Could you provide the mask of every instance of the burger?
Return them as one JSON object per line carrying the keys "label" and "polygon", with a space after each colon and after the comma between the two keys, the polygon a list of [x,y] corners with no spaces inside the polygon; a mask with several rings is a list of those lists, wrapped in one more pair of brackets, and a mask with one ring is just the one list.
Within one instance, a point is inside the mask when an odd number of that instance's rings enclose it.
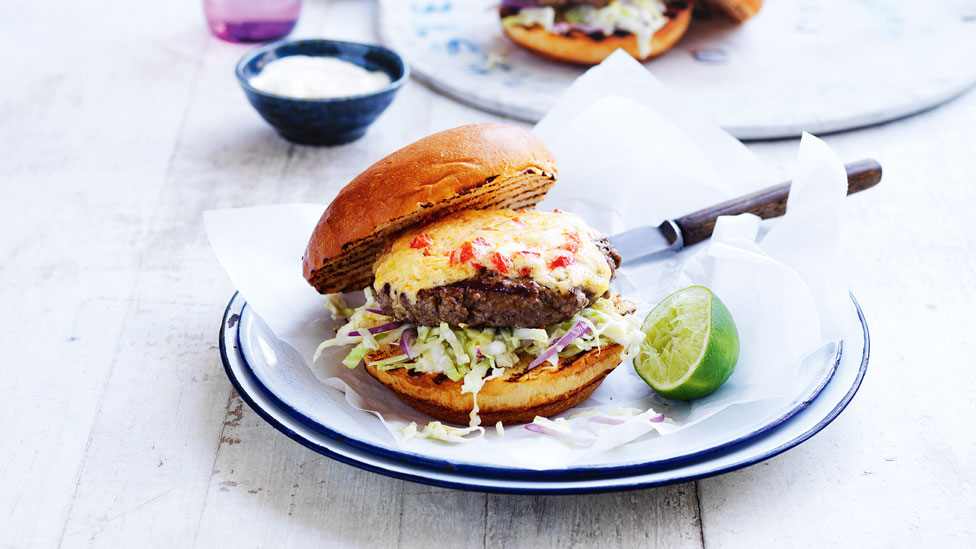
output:
{"label": "burger", "polygon": [[[524,130],[504,124],[477,124],[452,129],[426,137],[378,161],[343,188],[325,211],[312,234],[303,261],[305,279],[320,292],[328,295],[331,310],[346,321],[315,353],[336,346],[348,346],[343,364],[353,369],[363,362],[368,373],[413,408],[443,421],[471,425],[522,422],[558,414],[584,401],[621,361],[634,353],[643,337],[633,305],[610,293],[610,283],[621,260],[612,244],[575,214],[561,211],[544,212],[533,209],[553,185],[557,172],[552,154],[538,138]],[[364,290],[365,304],[352,309],[336,293]]]}
{"label": "burger", "polygon": [[599,63],[616,50],[623,49],[636,59],[643,61],[667,51],[684,35],[690,23],[694,1],[688,0],[503,0],[499,10],[504,32],[516,44],[542,56],[574,64],[591,65]]}

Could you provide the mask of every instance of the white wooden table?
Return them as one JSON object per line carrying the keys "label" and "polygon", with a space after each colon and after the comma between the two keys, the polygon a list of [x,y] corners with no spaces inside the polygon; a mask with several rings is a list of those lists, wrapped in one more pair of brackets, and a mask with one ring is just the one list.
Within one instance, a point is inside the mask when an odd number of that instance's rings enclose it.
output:
{"label": "white wooden table", "polygon": [[[96,0],[70,3],[40,0],[0,6],[0,156],[2,163],[0,210],[0,344],[0,547],[264,546],[518,546],[587,545],[647,547],[866,546],[976,546],[976,349],[973,314],[976,309],[976,179],[976,92],[909,120],[825,138],[847,160],[872,156],[884,163],[885,179],[879,188],[852,198],[849,251],[854,292],[865,310],[872,332],[872,362],[858,397],[832,425],[797,448],[757,466],[698,482],[633,492],[579,497],[510,496],[460,492],[398,481],[332,461],[297,445],[260,420],[231,390],[216,348],[219,317],[234,289],[215,260],[204,235],[201,214],[205,209],[302,201],[321,202],[373,161],[407,142],[449,126],[494,119],[411,82],[363,140],[336,149],[292,146],[276,137],[253,112],[234,81],[232,67],[245,49],[208,36],[198,2]],[[372,2],[308,0],[297,34],[373,41]],[[796,150],[795,140],[751,145],[756,152],[784,173]]]}

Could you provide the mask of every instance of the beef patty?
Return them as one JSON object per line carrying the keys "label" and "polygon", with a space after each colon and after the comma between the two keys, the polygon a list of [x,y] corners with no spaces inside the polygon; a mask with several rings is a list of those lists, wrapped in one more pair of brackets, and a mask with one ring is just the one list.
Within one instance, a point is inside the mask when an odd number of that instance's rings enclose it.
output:
{"label": "beef patty", "polygon": [[[546,288],[528,277],[510,278],[483,268],[478,274],[464,281],[444,286],[420,290],[414,303],[410,303],[406,296],[393,297],[389,285],[374,289],[377,301],[385,314],[410,323],[430,326],[445,322],[453,326],[464,324],[474,327],[511,327],[540,328],[566,320],[601,296],[588,295],[578,287],[565,294]],[[620,266],[621,258],[611,242],[604,238],[595,242],[606,258],[612,274]]]}

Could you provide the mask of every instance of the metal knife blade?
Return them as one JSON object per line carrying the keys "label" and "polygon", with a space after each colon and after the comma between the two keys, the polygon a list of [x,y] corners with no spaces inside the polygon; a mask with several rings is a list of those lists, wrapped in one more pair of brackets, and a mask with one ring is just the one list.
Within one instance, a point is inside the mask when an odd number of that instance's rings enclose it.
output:
{"label": "metal knife blade", "polygon": [[[685,246],[700,242],[710,237],[718,216],[752,213],[765,219],[784,215],[790,188],[790,182],[771,187],[671,220],[667,220],[657,227],[649,226],[635,228],[610,237],[622,258],[629,262],[640,260],[656,259],[670,252],[676,252]],[[853,194],[874,186],[882,180],[882,167],[876,160],[866,159],[845,165],[848,181],[848,194]]]}
{"label": "metal knife blade", "polygon": [[657,256],[662,256],[666,253],[679,251],[684,245],[680,229],[673,220],[667,220],[657,227],[651,226],[640,227],[616,234],[610,238],[621,257],[628,261],[653,259]]}

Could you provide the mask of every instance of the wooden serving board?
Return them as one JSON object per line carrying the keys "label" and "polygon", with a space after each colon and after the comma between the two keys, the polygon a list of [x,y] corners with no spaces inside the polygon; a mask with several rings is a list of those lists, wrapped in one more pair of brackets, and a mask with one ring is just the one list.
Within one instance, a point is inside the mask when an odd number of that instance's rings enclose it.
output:
{"label": "wooden serving board", "polygon": [[[903,117],[941,104],[976,84],[976,1],[948,0],[923,6],[907,0],[836,2],[809,0],[768,0],[759,15],[740,27],[720,19],[693,21],[688,33],[675,48],[645,66],[679,94],[703,105],[713,119],[741,140],[793,137],[804,131],[821,134],[865,126]],[[418,77],[457,99],[488,111],[532,122],[537,121],[562,92],[586,69],[542,60],[516,47],[503,36],[497,14],[497,0],[380,0],[379,31],[384,42],[405,57]]]}

